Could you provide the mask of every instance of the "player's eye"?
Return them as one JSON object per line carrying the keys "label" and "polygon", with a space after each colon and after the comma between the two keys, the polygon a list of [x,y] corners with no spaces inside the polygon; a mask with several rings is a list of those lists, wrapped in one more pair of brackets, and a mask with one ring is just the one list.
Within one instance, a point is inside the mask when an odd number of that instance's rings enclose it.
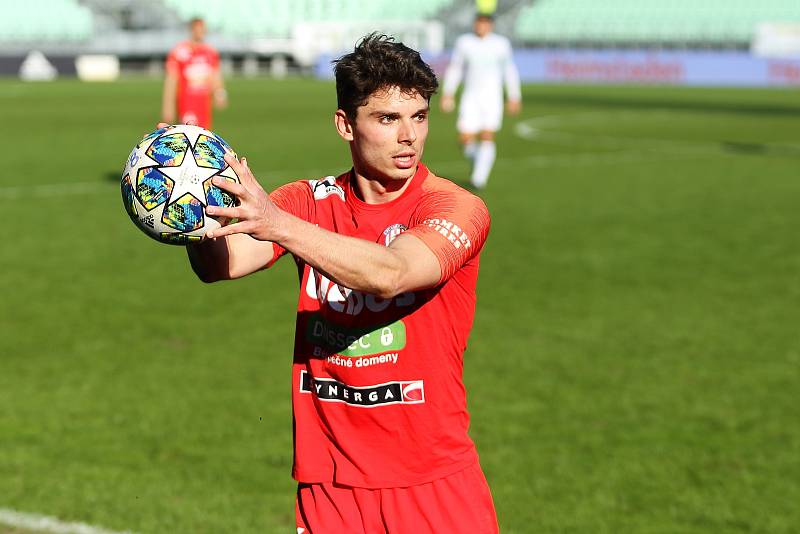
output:
{"label": "player's eye", "polygon": [[384,124],[390,124],[394,119],[394,117],[390,115],[382,115],[379,119],[380,122]]}
{"label": "player's eye", "polygon": [[415,118],[418,122],[425,122],[427,119],[427,113],[420,113],[416,115]]}

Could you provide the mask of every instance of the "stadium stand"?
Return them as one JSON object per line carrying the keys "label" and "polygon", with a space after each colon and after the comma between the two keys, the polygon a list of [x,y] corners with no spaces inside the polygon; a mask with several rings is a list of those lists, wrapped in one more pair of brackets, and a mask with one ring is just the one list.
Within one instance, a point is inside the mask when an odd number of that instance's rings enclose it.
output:
{"label": "stadium stand", "polygon": [[165,4],[176,12],[182,20],[186,21],[195,16],[204,16],[211,30],[235,37],[261,37],[284,38],[289,36],[293,25],[302,22],[364,21],[421,20],[432,17],[441,9],[451,4],[454,0],[404,0],[402,10],[397,9],[397,0],[372,0],[368,2],[361,0],[274,0],[267,2],[260,0],[199,0],[192,2],[181,0],[165,0]]}
{"label": "stadium stand", "polygon": [[90,9],[74,0],[0,0],[0,42],[75,42],[90,39],[93,33],[93,17]]}
{"label": "stadium stand", "polygon": [[661,2],[644,2],[637,0],[537,0],[531,5],[523,7],[515,24],[515,35],[522,42],[532,44],[619,46],[663,45],[668,46],[748,46],[759,23],[791,20],[800,21],[800,3],[796,0],[707,0],[700,2],[693,0],[672,0]]}

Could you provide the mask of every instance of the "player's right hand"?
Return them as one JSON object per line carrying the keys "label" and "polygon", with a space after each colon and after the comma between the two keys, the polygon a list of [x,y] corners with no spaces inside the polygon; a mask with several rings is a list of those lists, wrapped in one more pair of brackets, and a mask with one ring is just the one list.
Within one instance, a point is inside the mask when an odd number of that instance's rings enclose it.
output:
{"label": "player's right hand", "polygon": [[210,231],[206,234],[206,238],[215,238],[240,233],[247,234],[260,241],[278,241],[278,231],[280,218],[283,213],[271,200],[266,192],[261,186],[250,169],[244,157],[240,162],[232,152],[227,152],[224,158],[241,180],[241,183],[232,182],[218,176],[213,177],[212,184],[237,197],[238,203],[235,207],[209,206],[205,208],[206,214],[219,218],[235,219],[235,222]]}

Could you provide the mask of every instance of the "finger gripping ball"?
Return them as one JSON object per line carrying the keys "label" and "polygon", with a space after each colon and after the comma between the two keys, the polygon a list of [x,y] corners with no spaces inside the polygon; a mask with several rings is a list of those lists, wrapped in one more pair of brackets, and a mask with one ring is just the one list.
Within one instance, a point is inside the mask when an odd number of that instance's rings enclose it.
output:
{"label": "finger gripping ball", "polygon": [[236,198],[211,183],[215,175],[239,184],[239,177],[223,158],[226,151],[232,151],[229,145],[215,133],[193,125],[170,125],[156,130],[144,136],[131,152],[126,162],[121,181],[121,190],[124,206],[133,223],[151,238],[164,243],[180,245],[202,240],[207,231],[220,227],[220,221],[205,214],[206,206],[230,207],[236,205]]}

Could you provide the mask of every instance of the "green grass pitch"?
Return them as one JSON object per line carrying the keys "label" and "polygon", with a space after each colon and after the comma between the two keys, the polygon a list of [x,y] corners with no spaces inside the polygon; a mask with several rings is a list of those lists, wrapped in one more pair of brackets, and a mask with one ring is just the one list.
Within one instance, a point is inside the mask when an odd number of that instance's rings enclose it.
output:
{"label": "green grass pitch", "polygon": [[[790,533],[800,525],[800,209],[800,92],[787,90],[526,86],[523,114],[507,119],[498,141],[498,160],[484,197],[493,215],[493,227],[483,255],[476,320],[464,362],[473,434],[494,496],[503,533]],[[140,533],[292,532],[290,366],[297,284],[293,263],[284,259],[272,270],[239,281],[207,286],[194,279],[181,248],[151,242],[128,221],[119,194],[119,175],[130,149],[158,120],[160,81],[128,80],[113,84],[0,82],[0,130],[2,134],[0,288],[0,507]],[[216,114],[215,130],[247,158],[265,187],[347,170],[350,154],[332,127],[335,93],[331,83],[305,80],[230,80],[230,109]],[[468,170],[455,141],[455,117],[433,110],[425,160],[435,172],[464,184]]]}

